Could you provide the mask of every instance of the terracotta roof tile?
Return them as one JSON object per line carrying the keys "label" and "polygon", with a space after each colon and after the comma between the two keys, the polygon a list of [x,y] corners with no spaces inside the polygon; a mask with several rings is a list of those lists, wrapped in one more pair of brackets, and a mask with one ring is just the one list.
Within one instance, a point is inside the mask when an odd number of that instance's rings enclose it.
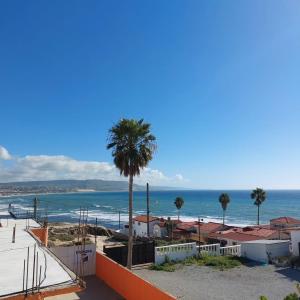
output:
{"label": "terracotta roof tile", "polygon": [[[132,219],[135,221],[141,222],[143,223],[147,223],[147,215],[139,215],[141,216],[137,216]],[[149,216],[149,220],[150,222],[155,221],[160,219],[156,217],[155,217]]]}
{"label": "terracotta roof tile", "polygon": [[287,224],[291,224],[296,225],[294,224],[300,225],[300,220],[290,217],[278,217],[280,218],[271,219],[270,222],[271,223]]}

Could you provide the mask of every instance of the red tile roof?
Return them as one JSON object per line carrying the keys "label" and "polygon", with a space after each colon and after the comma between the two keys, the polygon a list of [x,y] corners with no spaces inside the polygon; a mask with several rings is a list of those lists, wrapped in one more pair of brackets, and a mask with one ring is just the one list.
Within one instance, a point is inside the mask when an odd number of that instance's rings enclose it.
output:
{"label": "red tile roof", "polygon": [[[132,219],[135,221],[141,222],[143,223],[147,223],[147,215],[139,215],[141,216],[137,216]],[[149,222],[155,221],[158,220],[160,219],[157,217],[155,217],[149,216]]]}
{"label": "red tile roof", "polygon": [[[209,233],[214,232],[221,229],[223,226],[223,224],[219,223],[210,222],[208,223],[204,223],[200,224],[200,231],[203,233]],[[198,225],[195,225],[196,228],[198,228]]]}
{"label": "red tile roof", "polygon": [[241,242],[248,241],[263,239],[265,238],[238,232],[230,232],[228,233],[211,233],[208,237],[222,240],[220,239],[227,239]]}
{"label": "red tile roof", "polygon": [[283,224],[287,224],[300,225],[300,220],[290,217],[278,217],[280,218],[271,219],[270,222],[271,223]]}
{"label": "red tile roof", "polygon": [[240,228],[236,227],[228,230],[223,231],[223,234],[232,233],[238,233],[245,234],[253,236],[265,238],[266,239],[272,237],[272,235],[277,235],[277,231],[275,230],[267,229],[254,226],[253,227],[247,226],[249,227]]}
{"label": "red tile roof", "polygon": [[196,226],[197,222],[180,222],[182,223],[178,223],[176,227],[177,229],[184,230],[192,230],[196,229],[194,227],[195,224]]}

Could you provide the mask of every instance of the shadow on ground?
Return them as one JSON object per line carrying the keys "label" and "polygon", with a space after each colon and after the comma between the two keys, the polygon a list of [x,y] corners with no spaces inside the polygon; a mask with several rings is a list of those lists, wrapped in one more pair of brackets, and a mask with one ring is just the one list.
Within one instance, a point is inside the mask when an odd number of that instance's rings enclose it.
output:
{"label": "shadow on ground", "polygon": [[46,299],[53,300],[123,300],[123,298],[108,286],[102,281],[100,280],[95,276],[87,276],[85,279],[87,288],[84,291],[62,295],[57,296],[49,297]]}
{"label": "shadow on ground", "polygon": [[284,268],[276,270],[276,272],[288,278],[289,280],[294,281],[300,282],[300,271],[296,269],[290,268]]}

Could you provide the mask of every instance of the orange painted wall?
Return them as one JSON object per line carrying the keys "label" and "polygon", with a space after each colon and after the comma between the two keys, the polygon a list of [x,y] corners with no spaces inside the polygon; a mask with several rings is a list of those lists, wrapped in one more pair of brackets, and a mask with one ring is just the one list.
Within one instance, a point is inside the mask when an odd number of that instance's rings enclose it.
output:
{"label": "orange painted wall", "polygon": [[48,245],[48,227],[44,227],[46,228],[31,228],[30,230],[33,234],[34,235],[46,246]]}
{"label": "orange painted wall", "polygon": [[117,292],[127,300],[173,300],[177,298],[159,289],[150,283],[139,277],[127,269],[113,261],[104,255],[97,252],[96,255],[96,276],[101,279],[109,286]]}

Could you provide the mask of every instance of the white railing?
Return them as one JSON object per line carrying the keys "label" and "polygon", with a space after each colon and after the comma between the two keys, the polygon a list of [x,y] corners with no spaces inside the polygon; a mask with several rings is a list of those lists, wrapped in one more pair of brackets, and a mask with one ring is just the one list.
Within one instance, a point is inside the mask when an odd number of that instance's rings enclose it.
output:
{"label": "white railing", "polygon": [[[205,245],[201,245],[200,247],[200,251],[202,254],[206,254],[212,256],[219,256],[220,254],[220,244],[209,244]],[[199,246],[196,247],[199,249]]]}
{"label": "white railing", "polygon": [[170,260],[183,260],[188,257],[194,256],[197,254],[197,250],[196,243],[194,242],[192,243],[176,244],[172,245],[157,247],[155,247],[155,264],[159,264],[163,263],[166,259],[166,258]]}
{"label": "white railing", "polygon": [[[195,242],[191,243],[177,244],[167,246],[155,247],[155,263],[160,264],[164,263],[166,259],[173,261],[178,261],[183,260],[189,257],[197,255],[199,250],[199,246],[197,246]],[[202,255],[217,256],[241,256],[241,246],[239,245],[224,247],[220,247],[220,244],[209,244],[200,246],[200,251]]]}
{"label": "white railing", "polygon": [[233,245],[235,246],[220,247],[220,255],[225,256],[241,256],[241,245]]}

